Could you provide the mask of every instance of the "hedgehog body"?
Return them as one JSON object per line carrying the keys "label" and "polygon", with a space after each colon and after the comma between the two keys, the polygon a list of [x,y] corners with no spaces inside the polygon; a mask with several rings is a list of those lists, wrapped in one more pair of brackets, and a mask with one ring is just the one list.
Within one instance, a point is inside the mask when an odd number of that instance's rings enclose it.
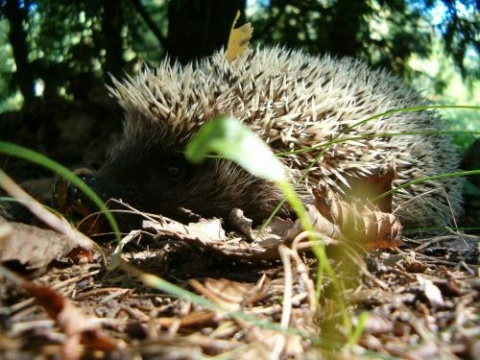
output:
{"label": "hedgehog body", "polygon": [[[267,218],[284,197],[271,183],[255,178],[227,160],[212,159],[199,166],[190,165],[183,156],[185,146],[203,124],[219,114],[230,114],[246,124],[276,152],[282,154],[281,158],[293,180],[301,179],[296,189],[306,203],[312,199],[310,189],[321,181],[326,181],[341,194],[352,180],[368,178],[390,163],[395,170],[394,187],[425,177],[458,171],[459,157],[449,137],[438,133],[444,129],[436,113],[431,111],[404,111],[387,114],[365,121],[371,117],[391,110],[426,104],[421,96],[387,73],[369,69],[364,63],[350,59],[311,56],[301,52],[275,47],[252,49],[229,64],[221,51],[195,65],[182,66],[165,61],[155,71],[147,70],[137,77],[115,83],[114,93],[126,113],[124,133],[109,159],[96,175],[97,183],[108,196],[121,198],[142,210],[182,219],[180,208],[184,208],[203,216],[225,217],[234,208],[239,208],[256,221]],[[407,227],[446,225],[461,212],[461,181],[455,177],[419,183],[397,191],[392,198],[395,213]],[[282,213],[288,216],[288,208]]]}

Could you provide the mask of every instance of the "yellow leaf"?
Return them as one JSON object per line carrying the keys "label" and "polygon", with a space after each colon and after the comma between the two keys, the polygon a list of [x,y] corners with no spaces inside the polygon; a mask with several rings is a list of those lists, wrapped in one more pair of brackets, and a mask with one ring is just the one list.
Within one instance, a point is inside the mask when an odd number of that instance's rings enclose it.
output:
{"label": "yellow leaf", "polygon": [[249,42],[252,36],[253,32],[253,28],[251,24],[247,23],[238,28],[234,28],[237,21],[241,13],[238,11],[235,18],[231,29],[226,52],[226,58],[228,62],[232,61],[243,54],[249,46]]}

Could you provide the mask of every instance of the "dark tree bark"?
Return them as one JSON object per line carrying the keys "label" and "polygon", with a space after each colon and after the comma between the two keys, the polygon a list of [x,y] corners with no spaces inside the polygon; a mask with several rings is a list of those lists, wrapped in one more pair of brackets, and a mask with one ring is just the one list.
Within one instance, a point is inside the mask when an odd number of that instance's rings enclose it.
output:
{"label": "dark tree bark", "polygon": [[177,59],[182,63],[186,63],[194,59],[210,55],[216,50],[226,45],[233,20],[237,11],[244,12],[245,6],[245,0],[204,0],[200,1],[184,0],[171,0],[169,4],[168,15],[168,29],[167,50],[170,56]]}
{"label": "dark tree bark", "polygon": [[5,15],[9,23],[10,27],[8,35],[9,40],[12,47],[14,59],[16,64],[16,72],[15,74],[18,86],[23,96],[26,105],[31,103],[36,99],[34,90],[35,80],[32,68],[28,60],[29,48],[27,41],[27,33],[23,25],[28,21],[28,11],[26,5],[21,6],[19,0],[7,0],[4,7],[5,11]]}
{"label": "dark tree bark", "polygon": [[364,16],[368,14],[371,10],[367,0],[357,0],[353,1],[349,0],[338,0],[334,6],[334,13],[330,30],[328,34],[329,38],[329,48],[332,53],[342,57],[345,56],[349,56],[353,57],[358,56],[362,47],[361,37],[362,27],[365,23]]}
{"label": "dark tree bark", "polygon": [[122,2],[117,0],[104,0],[103,3],[102,26],[103,45],[106,51],[105,56],[104,71],[105,75],[111,74],[115,76],[120,76],[122,73],[124,68],[123,47],[122,31],[123,21]]}

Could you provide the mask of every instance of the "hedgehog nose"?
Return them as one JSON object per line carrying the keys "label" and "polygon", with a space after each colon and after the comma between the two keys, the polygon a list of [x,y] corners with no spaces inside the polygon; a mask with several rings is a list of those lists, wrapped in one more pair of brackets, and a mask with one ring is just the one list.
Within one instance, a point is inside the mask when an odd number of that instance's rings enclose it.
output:
{"label": "hedgehog nose", "polygon": [[[88,203],[87,198],[81,190],[73,184],[64,179],[59,179],[55,184],[54,192],[53,196],[55,204],[60,212],[66,213],[70,213],[75,210],[78,206],[86,206]],[[89,169],[80,169],[73,172],[83,181],[83,182],[95,191],[98,191],[99,185],[98,180]]]}
{"label": "hedgehog nose", "polygon": [[[98,211],[92,201],[76,186],[72,183],[64,179],[60,179],[56,182],[53,196],[54,200],[54,204],[61,213],[75,221],[79,221],[77,224],[79,230],[87,234],[97,234],[105,232],[105,222],[103,218],[98,216],[90,216]],[[81,180],[102,198],[101,187],[101,179],[89,170],[83,169],[73,171]]]}
{"label": "hedgehog nose", "polygon": [[[85,194],[78,188],[72,184],[70,182],[67,186],[66,193],[67,198],[71,199],[73,201],[75,200],[80,201],[86,198]],[[98,189],[98,179],[94,176],[91,174],[78,174],[77,176],[88,186],[94,191]]]}

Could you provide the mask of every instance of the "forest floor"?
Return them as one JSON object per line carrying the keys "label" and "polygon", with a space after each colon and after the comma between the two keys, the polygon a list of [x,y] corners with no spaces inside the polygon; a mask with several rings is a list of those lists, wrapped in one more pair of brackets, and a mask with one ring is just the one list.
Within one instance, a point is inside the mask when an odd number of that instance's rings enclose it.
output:
{"label": "forest floor", "polygon": [[[122,259],[125,264],[110,271],[111,255],[104,262],[99,250],[110,255],[116,246],[115,242],[98,242],[92,257],[57,259],[27,275],[29,283],[17,283],[5,277],[1,280],[0,317],[3,330],[0,347],[5,359],[29,359],[41,354],[50,359],[60,358],[179,359],[197,359],[214,356],[225,358],[319,358],[330,356],[337,358],[399,358],[478,359],[480,352],[480,286],[478,237],[452,233],[428,239],[408,240],[397,250],[358,253],[346,251],[339,253],[340,245],[330,245],[327,251],[343,291],[339,294],[328,277],[323,280],[318,301],[316,292],[318,262],[311,254],[286,247],[282,248],[279,260],[242,259],[231,254],[241,251],[247,254],[251,245],[237,234],[229,234],[228,252],[212,242],[195,243],[195,232],[188,239],[151,223],[140,241],[134,235],[123,250]],[[161,281],[167,281],[208,300],[206,304],[170,289],[167,294]],[[30,241],[42,240],[34,235]]]}

